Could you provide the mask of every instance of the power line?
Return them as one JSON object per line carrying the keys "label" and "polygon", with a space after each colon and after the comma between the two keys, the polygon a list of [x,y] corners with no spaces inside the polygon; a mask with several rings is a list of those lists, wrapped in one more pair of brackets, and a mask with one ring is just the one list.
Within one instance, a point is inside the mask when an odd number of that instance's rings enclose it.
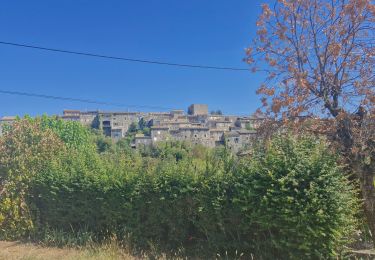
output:
{"label": "power line", "polygon": [[165,62],[153,60],[137,59],[123,57],[111,56],[106,55],[83,52],[73,51],[60,49],[50,48],[32,45],[9,42],[0,41],[0,44],[12,46],[16,47],[20,47],[41,50],[62,53],[73,54],[77,55],[93,57],[109,59],[116,60],[131,62],[145,63],[152,64],[172,66],[179,67],[191,68],[204,69],[222,70],[237,71],[248,71],[250,70],[245,68],[231,67],[212,66],[204,65],[189,64],[177,63]]}
{"label": "power line", "polygon": [[[5,94],[21,96],[34,97],[48,99],[58,100],[71,101],[85,103],[103,105],[113,106],[125,108],[138,108],[164,110],[175,110],[176,108],[167,107],[155,106],[149,106],[133,105],[129,105],[118,103],[106,102],[88,99],[83,99],[67,97],[56,96],[41,94],[25,92],[13,91],[4,90],[0,90],[0,94]],[[236,115],[241,115],[245,116],[249,114],[244,112]]]}
{"label": "power line", "polygon": [[83,99],[67,97],[57,96],[48,95],[35,93],[23,92],[16,91],[0,90],[0,93],[5,94],[21,96],[34,97],[47,99],[60,100],[77,102],[93,104],[102,105],[113,106],[127,108],[135,108],[165,110],[173,110],[174,108],[163,107],[155,106],[150,106],[130,105],[118,103],[106,102],[96,100],[88,99]]}

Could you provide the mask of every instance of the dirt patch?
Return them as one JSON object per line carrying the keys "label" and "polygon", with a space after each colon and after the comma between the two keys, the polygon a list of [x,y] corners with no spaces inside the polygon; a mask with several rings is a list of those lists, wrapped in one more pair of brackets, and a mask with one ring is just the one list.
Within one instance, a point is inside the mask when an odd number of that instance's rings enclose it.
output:
{"label": "dirt patch", "polygon": [[78,259],[136,259],[136,258],[116,248],[106,247],[107,248],[85,249],[80,250],[78,249],[45,247],[38,245],[26,243],[16,242],[12,242],[0,241],[0,260],[42,260],[57,259],[57,260]]}
{"label": "dirt patch", "polygon": [[0,259],[43,259],[71,259],[79,257],[80,254],[83,254],[79,250],[69,249],[50,248],[42,247],[37,245],[29,244],[23,244],[19,242],[0,242]]}

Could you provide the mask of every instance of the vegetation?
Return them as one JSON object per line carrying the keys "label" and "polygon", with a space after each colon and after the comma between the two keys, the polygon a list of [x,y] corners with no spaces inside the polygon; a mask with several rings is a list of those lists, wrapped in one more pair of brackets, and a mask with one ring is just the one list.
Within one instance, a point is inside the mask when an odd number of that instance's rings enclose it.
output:
{"label": "vegetation", "polygon": [[245,127],[247,131],[248,130],[254,130],[251,124],[252,123],[246,123]]}
{"label": "vegetation", "polygon": [[120,243],[128,243],[136,250],[155,250],[159,252],[170,252],[174,255],[190,255],[212,257],[218,254],[234,257],[240,254],[244,257],[256,256],[264,258],[326,258],[340,255],[351,240],[357,221],[358,203],[353,185],[346,179],[336,161],[336,157],[325,147],[325,140],[309,137],[278,136],[266,144],[255,146],[252,159],[237,159],[224,148],[214,150],[185,143],[166,142],[147,150],[135,151],[131,150],[126,140],[104,149],[97,135],[75,122],[66,122],[51,118],[44,117],[37,119],[20,119],[0,139],[0,238],[5,239],[31,238],[48,244],[61,246],[67,244],[77,246],[93,243],[102,243],[114,237]]}
{"label": "vegetation", "polygon": [[266,71],[266,81],[259,87],[258,92],[262,97],[265,113],[283,122],[302,117],[317,117],[325,119],[311,125],[310,130],[329,136],[335,151],[340,151],[350,174],[355,174],[360,186],[365,211],[371,232],[375,235],[375,188],[374,184],[375,170],[375,124],[374,53],[374,29],[375,3],[369,0],[279,0],[272,6],[263,4],[263,11],[257,23],[258,28],[257,35],[247,53],[247,61],[253,66],[252,71]]}
{"label": "vegetation", "polygon": [[[265,3],[257,23],[258,31],[253,43],[247,50],[246,60],[252,67],[253,72],[261,71],[266,73],[266,79],[256,92],[262,96],[263,109],[258,111],[272,121],[268,127],[272,135],[253,146],[246,157],[238,158],[223,147],[212,149],[183,142],[166,142],[153,146],[144,146],[135,151],[130,146],[137,134],[150,135],[150,127],[143,119],[130,125],[128,137],[116,142],[101,133],[100,117],[96,117],[89,130],[77,122],[67,122],[51,117],[17,119],[13,125],[4,127],[4,132],[0,139],[0,240],[26,239],[49,246],[96,247],[109,247],[108,253],[102,258],[121,256],[125,247],[130,252],[150,258],[156,258],[166,252],[165,258],[177,257],[208,258],[218,257],[255,259],[320,259],[341,258],[352,244],[366,216],[367,224],[375,244],[375,153],[374,26],[375,4],[369,0],[277,0],[272,7]],[[296,136],[289,126],[304,132]],[[211,115],[222,115],[222,110],[211,111]],[[247,122],[245,129],[253,130],[252,125]]]}
{"label": "vegetation", "polygon": [[34,227],[29,205],[26,202],[29,192],[30,185],[34,177],[44,169],[48,168],[49,161],[60,157],[60,153],[65,152],[65,146],[61,140],[50,130],[42,130],[42,123],[32,122],[29,118],[15,123],[12,127],[7,129],[4,133],[4,137],[0,138],[0,237],[7,239],[21,237],[26,235],[32,231]]}
{"label": "vegetation", "polygon": [[168,259],[163,256],[157,258],[151,253],[140,253],[136,255],[133,255],[130,249],[117,244],[115,240],[108,243],[98,245],[94,244],[80,248],[64,248],[48,247],[44,245],[29,243],[10,242],[6,241],[0,241],[0,259],[16,259],[39,260],[49,260],[53,259],[68,260],[83,260],[87,259],[104,260],[119,260],[124,259],[128,260],[132,259]]}
{"label": "vegetation", "polygon": [[209,113],[212,115],[223,115],[223,112],[220,110],[215,110],[217,111],[213,110]]}

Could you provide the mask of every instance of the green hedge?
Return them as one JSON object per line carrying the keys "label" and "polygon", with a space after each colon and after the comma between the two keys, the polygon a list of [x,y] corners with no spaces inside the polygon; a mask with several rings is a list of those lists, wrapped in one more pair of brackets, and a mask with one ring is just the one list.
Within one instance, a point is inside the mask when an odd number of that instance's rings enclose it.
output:
{"label": "green hedge", "polygon": [[352,186],[344,177],[333,156],[328,153],[322,142],[311,138],[297,139],[289,137],[278,137],[265,147],[256,149],[251,160],[235,160],[225,152],[215,154],[200,164],[188,157],[179,160],[146,158],[134,163],[124,158],[115,160],[106,158],[103,162],[91,161],[89,165],[79,154],[72,154],[54,163],[47,169],[36,176],[31,187],[29,202],[33,207],[34,222],[38,230],[42,231],[46,227],[67,232],[86,230],[93,233],[99,240],[114,234],[120,239],[130,239],[139,247],[146,247],[150,241],[163,249],[174,250],[181,248],[215,253],[222,252],[244,252],[247,259],[251,254],[265,258],[325,258],[337,255],[348,242],[355,226],[355,215],[358,203]]}

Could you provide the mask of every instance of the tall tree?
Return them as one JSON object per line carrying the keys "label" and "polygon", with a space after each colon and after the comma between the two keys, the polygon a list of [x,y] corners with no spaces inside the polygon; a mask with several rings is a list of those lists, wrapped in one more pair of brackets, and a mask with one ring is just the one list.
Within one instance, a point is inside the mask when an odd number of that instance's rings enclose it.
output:
{"label": "tall tree", "polygon": [[256,92],[262,96],[263,111],[284,122],[300,116],[308,116],[324,118],[325,124],[325,132],[330,134],[347,161],[348,168],[358,177],[364,201],[364,207],[370,229],[375,238],[375,190],[374,186],[375,168],[375,147],[374,126],[375,81],[374,74],[375,56],[375,27],[375,6],[371,0],[277,0],[271,8],[267,3],[262,6],[263,10],[257,22],[258,30],[253,43],[247,50],[246,60],[252,67],[252,72],[266,73],[266,79]]}

